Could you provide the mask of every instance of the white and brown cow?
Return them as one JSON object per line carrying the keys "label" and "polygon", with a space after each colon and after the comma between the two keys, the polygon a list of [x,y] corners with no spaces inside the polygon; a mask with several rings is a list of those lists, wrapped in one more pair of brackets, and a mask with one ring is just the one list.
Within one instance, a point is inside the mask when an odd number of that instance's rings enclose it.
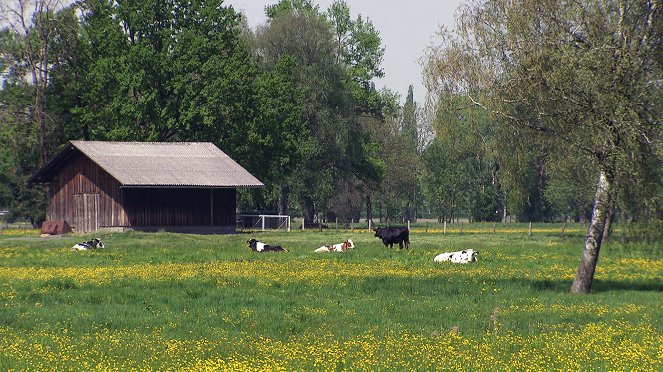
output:
{"label": "white and brown cow", "polygon": [[314,252],[318,253],[335,252],[344,252],[350,249],[354,249],[355,247],[354,243],[353,243],[352,239],[349,239],[344,242],[331,245],[323,246],[315,250]]}
{"label": "white and brown cow", "polygon": [[451,252],[446,252],[438,255],[434,258],[434,262],[443,262],[464,263],[477,262],[477,255],[479,252],[472,249],[459,251]]}

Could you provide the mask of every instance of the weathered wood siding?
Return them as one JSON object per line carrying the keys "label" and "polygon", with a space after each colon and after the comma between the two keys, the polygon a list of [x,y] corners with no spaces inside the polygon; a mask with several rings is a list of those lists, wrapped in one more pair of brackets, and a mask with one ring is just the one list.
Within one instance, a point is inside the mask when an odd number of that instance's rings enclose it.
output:
{"label": "weathered wood siding", "polygon": [[131,226],[135,227],[160,226],[166,227],[175,226],[235,226],[236,193],[235,189],[172,188],[124,188],[124,203]]}
{"label": "weathered wood siding", "polygon": [[95,163],[80,153],[76,153],[60,167],[50,185],[50,202],[48,213],[48,220],[64,220],[77,232],[93,231],[99,228],[110,227],[129,227],[129,221],[122,205],[122,194],[119,182],[112,177]]}
{"label": "weathered wood siding", "polygon": [[193,188],[121,188],[121,184],[95,163],[81,153],[75,153],[59,168],[50,185],[50,193],[51,199],[48,212],[48,220],[64,220],[77,232],[95,231],[101,228],[128,227],[192,227],[235,226],[236,192],[234,188],[225,189]]}

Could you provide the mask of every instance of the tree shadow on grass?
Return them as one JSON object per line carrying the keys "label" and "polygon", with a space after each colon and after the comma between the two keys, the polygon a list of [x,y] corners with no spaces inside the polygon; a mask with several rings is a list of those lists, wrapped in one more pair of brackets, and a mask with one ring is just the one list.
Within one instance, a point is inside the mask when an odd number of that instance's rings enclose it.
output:
{"label": "tree shadow on grass", "polygon": [[[606,280],[594,280],[591,289],[591,293],[596,293],[616,291],[640,291],[663,292],[663,282],[636,282],[628,281]],[[559,280],[538,280],[530,282],[533,289],[543,291],[549,291],[562,293],[565,292],[569,292],[571,285],[571,281]]]}

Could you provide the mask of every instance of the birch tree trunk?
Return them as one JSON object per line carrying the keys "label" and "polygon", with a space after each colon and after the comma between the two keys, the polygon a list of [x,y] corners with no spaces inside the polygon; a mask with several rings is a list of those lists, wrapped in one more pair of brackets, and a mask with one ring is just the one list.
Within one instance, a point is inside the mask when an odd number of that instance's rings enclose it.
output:
{"label": "birch tree trunk", "polygon": [[612,190],[614,179],[614,171],[602,168],[599,173],[599,177],[595,195],[595,199],[591,221],[585,242],[584,249],[580,264],[575,278],[571,287],[571,293],[584,294],[590,293],[591,288],[597,264],[607,218],[610,211],[610,197]]}

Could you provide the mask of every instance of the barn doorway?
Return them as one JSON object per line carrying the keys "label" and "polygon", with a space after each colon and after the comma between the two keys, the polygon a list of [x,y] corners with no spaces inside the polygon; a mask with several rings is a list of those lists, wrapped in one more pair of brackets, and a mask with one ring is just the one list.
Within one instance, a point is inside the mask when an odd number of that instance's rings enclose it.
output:
{"label": "barn doorway", "polygon": [[84,193],[82,194],[77,194],[73,195],[74,213],[74,230],[80,233],[84,232],[97,231],[99,227],[98,221],[99,209],[99,193]]}

